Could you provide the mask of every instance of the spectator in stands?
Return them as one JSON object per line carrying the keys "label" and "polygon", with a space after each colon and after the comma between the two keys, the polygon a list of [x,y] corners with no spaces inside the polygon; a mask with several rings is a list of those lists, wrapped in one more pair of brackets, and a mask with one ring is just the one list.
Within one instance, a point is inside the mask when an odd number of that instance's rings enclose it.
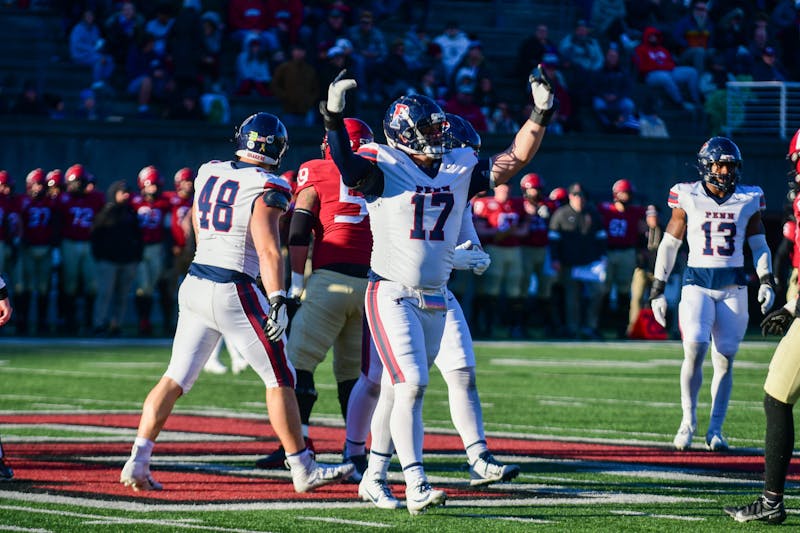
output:
{"label": "spectator in stands", "polygon": [[421,24],[415,24],[410,27],[403,37],[404,49],[404,57],[407,66],[415,76],[420,74],[425,68],[427,64],[426,55],[431,40],[429,35],[425,26]]}
{"label": "spectator in stands", "polygon": [[348,37],[354,48],[355,54],[360,57],[363,64],[363,77],[359,84],[363,91],[358,92],[378,103],[381,99],[380,92],[381,66],[387,54],[387,48],[384,36],[381,30],[375,27],[372,13],[368,11],[363,11],[360,16],[358,25],[351,28],[348,33]]}
{"label": "spectator in stands", "polygon": [[419,80],[413,88],[409,90],[409,94],[421,94],[427,96],[435,101],[442,106],[444,106],[445,98],[447,94],[448,90],[445,82],[437,77],[435,69],[429,68],[420,75]]}
{"label": "spectator in stands", "polygon": [[475,96],[475,102],[480,108],[484,116],[488,119],[492,114],[496,105],[496,95],[492,79],[486,75],[484,75],[477,80]]}
{"label": "spectator in stands", "polygon": [[327,50],[333,46],[337,39],[347,37],[347,29],[345,23],[345,14],[343,10],[337,7],[330,10],[324,23],[320,25],[317,29],[315,42],[317,46],[323,53],[323,59],[325,59]]}
{"label": "spectator in stands", "polygon": [[638,123],[634,117],[635,107],[632,97],[633,81],[631,75],[620,63],[619,50],[617,43],[611,42],[606,53],[604,65],[595,75],[591,84],[592,90],[592,105],[598,119],[605,129],[610,132],[638,132]]}
{"label": "spectator in stands", "polygon": [[523,41],[518,49],[515,72],[519,78],[524,78],[528,76],[535,67],[542,63],[543,58],[546,53],[557,53],[557,45],[549,39],[549,27],[545,24],[538,24],[534,34]]}
{"label": "spectator in stands", "polygon": [[96,120],[100,118],[100,115],[97,108],[97,102],[94,91],[91,89],[84,89],[80,91],[79,98],[78,108],[76,112],[76,117],[80,119],[91,120]]}
{"label": "spectator in stands", "polygon": [[212,89],[217,90],[221,90],[220,81],[220,60],[222,48],[223,26],[218,13],[211,11],[206,11],[201,17],[203,32],[203,42],[200,60],[200,72],[206,82],[210,83]]}
{"label": "spectator in stands", "polygon": [[714,41],[714,26],[708,14],[708,3],[704,0],[692,0],[691,11],[677,22],[672,32],[679,51],[678,60],[680,64],[692,66],[698,74],[702,73],[705,67],[706,56]]}
{"label": "spectator in stands", "polygon": [[144,30],[155,37],[154,52],[162,57],[166,56],[168,52],[167,48],[168,36],[174,23],[174,19],[172,16],[172,8],[170,4],[165,2],[159,2],[156,9],[156,16],[145,23]]}
{"label": "spectator in stands", "polygon": [[199,90],[193,86],[185,87],[181,92],[180,97],[175,99],[172,103],[168,112],[168,118],[175,120],[198,121],[206,119],[199,101],[200,95]]}
{"label": "spectator in stands", "polygon": [[548,127],[548,131],[557,135],[562,134],[567,131],[575,131],[580,130],[581,126],[573,105],[573,99],[569,91],[563,76],[559,69],[559,59],[557,55],[548,53],[544,56],[542,65],[553,87],[555,97],[558,102],[558,106]]}
{"label": "spectator in stands", "polygon": [[789,79],[793,81],[800,81],[800,46],[797,45],[800,41],[800,0],[795,2],[795,13],[791,23],[787,26],[780,30],[777,36],[779,46],[782,52],[782,62],[786,70]]}
{"label": "spectator in stands", "polygon": [[602,50],[598,42],[595,38],[590,36],[590,29],[586,21],[582,19],[577,21],[576,25],[573,32],[565,36],[559,43],[559,55],[562,60],[570,62],[575,67],[582,71],[585,75],[598,70],[602,67],[604,61]]}
{"label": "spectator in stands", "polygon": [[[551,267],[564,287],[565,297],[566,329],[562,332],[564,337],[573,338],[579,333],[583,338],[598,340],[603,338],[598,329],[599,315],[604,293],[604,273],[601,267],[606,251],[606,233],[600,216],[587,201],[585,191],[581,183],[573,183],[569,188],[569,202],[557,209],[550,219],[549,236]],[[582,307],[582,296],[586,297],[586,305]]]}
{"label": "spectator in stands", "polygon": [[[623,44],[622,40],[626,30],[626,6],[624,0],[593,0],[592,5],[590,21],[592,27],[596,30],[596,34],[605,42],[616,42],[619,44]],[[626,35],[625,40],[629,42]]]}
{"label": "spectator in stands", "polygon": [[155,53],[154,48],[155,38],[149,34],[143,34],[140,45],[131,48],[126,64],[126,70],[128,83],[127,88],[128,94],[136,96],[138,105],[138,114],[142,117],[150,117],[150,107],[154,98],[163,100],[174,91],[174,84],[163,60]]}
{"label": "spectator in stands", "polygon": [[183,0],[183,7],[179,10],[170,34],[169,43],[169,49],[172,61],[171,72],[178,88],[182,91],[188,88],[201,88],[201,65],[203,50],[203,33],[199,0]]}
{"label": "spectator in stands", "polygon": [[390,48],[390,52],[383,64],[382,72],[383,96],[391,100],[407,93],[409,87],[413,86],[414,78],[411,70],[405,59],[405,45],[403,39],[398,38],[393,41]]}
{"label": "spectator in stands", "polygon": [[780,34],[784,30],[796,23],[798,6],[800,3],[796,0],[781,0],[773,9],[770,19],[770,23],[773,28],[775,28],[777,34]]}
{"label": "spectator in stands", "polygon": [[[343,48],[338,46],[333,46],[327,52],[326,62],[320,67],[319,71],[320,87],[328,87],[343,69],[346,69],[344,79],[356,79],[349,66]],[[357,116],[357,98],[347,98],[342,116]],[[322,98],[327,98],[327,93],[323,93]]]}
{"label": "spectator in stands", "polygon": [[648,27],[655,27],[663,32],[673,27],[676,22],[682,17],[685,11],[684,4],[684,0],[626,0],[627,23],[630,28],[641,33]]}
{"label": "spectator in stands", "polygon": [[237,78],[236,82],[237,88],[235,94],[239,96],[245,96],[250,94],[254,91],[263,97],[271,96],[269,85],[272,79],[268,59],[261,40],[255,35],[251,34],[245,38],[245,43],[243,49],[237,57]]}
{"label": "spectator in stands", "polygon": [[778,61],[776,52],[773,47],[769,46],[763,50],[762,55],[755,59],[752,69],[752,75],[753,81],[786,81],[786,77],[781,68]]}
{"label": "spectator in stands", "polygon": [[706,70],[700,78],[699,83],[699,89],[704,98],[704,109],[708,118],[709,128],[713,135],[722,135],[724,126],[727,120],[727,94],[726,83],[737,79],[727,67],[724,57],[721,53],[713,53],[708,56],[708,64]]}
{"label": "spectator in stands", "polygon": [[[740,8],[735,8],[727,13],[719,20],[714,32],[713,47],[714,53],[720,53],[724,56],[726,65],[731,72],[748,72],[754,58],[749,54],[749,45],[744,20],[744,11]],[[744,68],[741,63],[745,63]]]}
{"label": "spectator in stands", "polygon": [[20,93],[10,111],[12,114],[23,115],[31,115],[44,116],[49,114],[47,105],[40,93],[35,82],[31,80],[26,80],[23,84],[22,92]]}
{"label": "spectator in stands", "polygon": [[503,101],[499,101],[492,112],[488,120],[487,125],[489,133],[504,134],[511,134],[519,130],[519,123],[515,120],[507,102]]}
{"label": "spectator in stands", "polygon": [[[700,100],[698,89],[698,73],[693,66],[677,66],[669,50],[662,45],[662,33],[655,28],[649,27],[644,30],[642,43],[636,47],[632,58],[641,79],[651,88],[661,88],[674,103],[689,111],[694,111]],[[688,101],[681,94],[679,86],[683,87],[688,95]]]}
{"label": "spectator in stands", "polygon": [[287,42],[285,43],[288,51],[288,46],[299,42],[303,20],[304,5],[302,0],[266,0],[266,11],[272,18],[269,26],[273,34],[279,43],[284,35]]}
{"label": "spectator in stands", "polygon": [[131,204],[131,190],[124,181],[116,181],[110,185],[107,194],[108,201],[95,218],[91,231],[91,242],[92,254],[96,260],[96,268],[98,280],[98,293],[94,327],[94,336],[119,336],[126,309],[131,287],[136,276],[137,266],[142,259],[143,247],[142,233],[138,222],[137,215]]}
{"label": "spectator in stands", "polygon": [[469,73],[463,73],[456,81],[455,94],[446,103],[444,107],[445,111],[459,116],[466,120],[475,128],[478,133],[485,133],[488,129],[486,119],[481,110],[474,100],[475,86],[475,82]]}
{"label": "spectator in stands", "polygon": [[485,65],[485,59],[480,41],[474,40],[470,42],[466,52],[454,70],[452,78],[453,86],[455,88],[455,80],[465,74],[469,74],[475,82],[485,77],[490,77]]}
{"label": "spectator in stands", "polygon": [[278,44],[270,30],[271,19],[265,0],[230,0],[228,7],[228,24],[232,40],[244,49],[248,41],[248,37],[252,35],[259,39],[264,50],[272,51],[278,48]]}
{"label": "spectator in stands", "polygon": [[774,45],[768,29],[769,25],[769,20],[762,12],[756,19],[752,29],[751,37],[748,44],[750,56],[754,58],[760,56],[766,47]]}
{"label": "spectator in stands", "polygon": [[133,2],[126,1],[121,3],[119,10],[110,16],[105,22],[104,26],[107,39],[108,51],[117,65],[125,65],[131,50],[137,47],[144,32],[144,20],[137,12]]}
{"label": "spectator in stands", "polygon": [[69,40],[70,57],[74,63],[93,68],[93,88],[98,89],[103,88],[114,70],[114,63],[112,57],[102,52],[105,42],[102,38],[99,27],[95,24],[95,16],[93,10],[85,10],[81,19],[71,30]]}
{"label": "spectator in stands", "polygon": [[300,125],[312,126],[316,116],[316,104],[320,95],[320,87],[316,69],[306,61],[306,50],[299,43],[291,46],[291,58],[277,67],[272,83],[272,90],[282,105],[281,119],[287,126]]}
{"label": "spectator in stands", "polygon": [[458,22],[454,20],[449,20],[446,25],[443,33],[434,38],[433,42],[439,45],[443,54],[442,59],[446,72],[447,79],[450,79],[454,70],[467,50],[471,41],[467,35],[461,31]]}

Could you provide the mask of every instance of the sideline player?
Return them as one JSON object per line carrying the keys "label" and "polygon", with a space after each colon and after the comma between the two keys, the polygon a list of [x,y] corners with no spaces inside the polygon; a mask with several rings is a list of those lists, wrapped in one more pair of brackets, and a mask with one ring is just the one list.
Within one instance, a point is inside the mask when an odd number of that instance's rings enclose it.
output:
{"label": "sideline player", "polygon": [[[783,500],[786,478],[793,453],[795,438],[795,428],[792,410],[800,397],[800,322],[795,320],[798,316],[798,300],[796,296],[783,307],[769,314],[761,323],[763,334],[784,335],[773,354],[764,386],[765,393],[764,408],[766,419],[765,452],[765,481],[762,494],[752,503],[742,506],[725,507],[724,511],[739,522],[758,520],[773,524],[781,524],[787,516]],[[790,142],[787,156],[791,165],[789,188],[796,191],[800,182],[800,128],[794,135]],[[797,202],[793,202],[794,210],[798,214]]]}
{"label": "sideline player", "polygon": [[[317,394],[314,381],[314,371],[325,358],[329,349],[333,348],[333,373],[336,380],[341,413],[346,422],[348,399],[360,372],[363,329],[363,311],[372,242],[366,204],[363,195],[349,189],[342,184],[339,171],[331,158],[326,135],[321,145],[322,159],[313,159],[302,164],[298,171],[294,209],[289,229],[288,240],[291,271],[289,298],[299,300],[302,294],[302,303],[293,319],[286,349],[289,358],[297,373],[295,392],[300,411],[303,435],[309,443],[309,419]],[[345,118],[344,123],[351,150],[355,151],[374,140],[373,132],[365,122],[355,118]],[[263,468],[283,467],[286,452],[282,448],[257,461],[256,466]],[[313,232],[312,272],[306,283],[304,274]]]}
{"label": "sideline player", "polygon": [[774,301],[771,254],[765,238],[761,212],[766,205],[761,187],[739,184],[743,158],[737,145],[726,137],[712,137],[702,145],[697,156],[697,167],[701,180],[676,184],[670,190],[668,202],[672,215],[658,249],[650,300],[655,319],[666,327],[666,301],[664,289],[685,235],[689,246],[688,264],[684,273],[679,312],[679,318],[684,354],[680,377],[682,421],[672,442],[677,450],[690,448],[697,424],[696,413],[698,396],[702,381],[702,365],[710,344],[713,369],[711,392],[712,401],[709,426],[705,438],[706,449],[717,451],[729,449],[722,431],[732,388],[732,364],[748,324],[747,290],[743,250],[745,239],[750,247],[756,272],[760,281],[758,297],[762,313],[767,313]]}
{"label": "sideline player", "polygon": [[[6,324],[11,318],[13,310],[10,304],[6,283],[0,274],[0,327]],[[4,451],[1,442],[0,445],[0,481],[4,481],[12,479],[14,474],[13,469],[4,463]]]}
{"label": "sideline player", "polygon": [[[291,197],[288,182],[274,174],[288,145],[286,129],[278,118],[268,113],[257,113],[247,118],[237,130],[235,161],[211,161],[199,169],[196,183],[198,194],[191,215],[197,239],[197,249],[193,263],[179,291],[179,316],[170,364],[160,381],[147,396],[130,458],[121,472],[120,482],[137,490],[159,490],[162,486],[151,477],[149,464],[154,442],[179,397],[190,390],[219,339],[222,335],[237,348],[266,385],[266,401],[270,423],[286,449],[295,491],[304,492],[350,476],[353,465],[328,466],[316,463],[303,441],[297,404],[294,394],[295,372],[284,353],[285,329],[288,322],[277,221],[288,206]],[[256,287],[255,276],[260,273],[269,303]]]}
{"label": "sideline player", "polygon": [[388,144],[368,144],[354,154],[350,149],[342,119],[346,91],[355,87],[355,80],[341,80],[343,72],[329,85],[328,100],[321,107],[333,158],[341,172],[344,184],[365,194],[373,237],[370,280],[366,298],[366,312],[371,333],[385,368],[386,385],[380,394],[393,395],[390,421],[391,433],[405,477],[407,508],[411,514],[417,514],[446,500],[445,492],[431,487],[425,475],[422,460],[423,429],[422,408],[430,365],[438,353],[446,322],[448,293],[446,285],[453,266],[453,257],[464,211],[470,198],[480,191],[506,182],[532,159],[540,145],[553,110],[552,88],[538,67],[529,80],[535,108],[508,149],[490,159],[479,160],[471,148],[445,149],[444,142],[445,114],[433,100],[421,95],[399,97],[387,109],[383,125]]}

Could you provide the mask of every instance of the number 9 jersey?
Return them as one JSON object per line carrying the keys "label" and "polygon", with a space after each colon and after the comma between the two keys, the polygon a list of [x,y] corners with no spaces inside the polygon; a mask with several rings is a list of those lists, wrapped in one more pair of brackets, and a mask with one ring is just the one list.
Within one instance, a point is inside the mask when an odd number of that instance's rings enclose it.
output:
{"label": "number 9 jersey", "polygon": [[756,213],[765,209],[765,201],[762,189],[758,186],[738,185],[730,196],[723,201],[719,202],[705,191],[702,181],[687,183],[680,183],[673,186],[669,193],[668,204],[669,208],[681,208],[686,212],[687,224],[687,240],[689,247],[688,266],[692,268],[739,268],[744,266],[743,248],[748,221]]}

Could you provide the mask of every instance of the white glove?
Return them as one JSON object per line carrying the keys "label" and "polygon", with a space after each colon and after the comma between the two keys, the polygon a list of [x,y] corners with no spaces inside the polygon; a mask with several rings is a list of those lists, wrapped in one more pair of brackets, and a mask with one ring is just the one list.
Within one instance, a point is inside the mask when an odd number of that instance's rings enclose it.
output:
{"label": "white glove", "polygon": [[775,296],[774,291],[770,285],[766,283],[762,283],[759,288],[757,296],[757,300],[761,307],[761,312],[765,315],[772,307],[774,302]]}
{"label": "white glove", "polygon": [[540,205],[537,211],[538,216],[542,218],[548,218],[550,215],[550,211],[549,207],[545,204],[541,204],[543,205]]}
{"label": "white glove", "polygon": [[552,86],[541,65],[534,69],[529,77],[529,81],[531,88],[531,92],[535,107],[542,111],[547,111],[553,107],[554,99],[554,94]]}
{"label": "white glove", "polygon": [[662,294],[657,297],[652,299],[650,302],[653,313],[655,319],[661,326],[666,328],[666,322],[667,302],[665,296]]}
{"label": "white glove", "polygon": [[342,113],[345,107],[345,92],[358,86],[354,79],[342,79],[347,70],[342,70],[329,86],[327,102],[326,106],[328,111],[334,113]]}
{"label": "white glove", "polygon": [[476,250],[481,254],[472,270],[475,275],[482,275],[489,267],[491,263],[491,259],[489,255],[481,250]]}
{"label": "white glove", "polygon": [[471,270],[477,275],[482,275],[490,265],[491,261],[490,256],[479,248],[474,248],[470,239],[455,247],[454,256],[454,269],[459,270]]}
{"label": "white glove", "polygon": [[289,323],[286,304],[286,296],[278,295],[269,299],[269,309],[266,321],[264,325],[264,331],[270,341],[275,342],[280,340]]}

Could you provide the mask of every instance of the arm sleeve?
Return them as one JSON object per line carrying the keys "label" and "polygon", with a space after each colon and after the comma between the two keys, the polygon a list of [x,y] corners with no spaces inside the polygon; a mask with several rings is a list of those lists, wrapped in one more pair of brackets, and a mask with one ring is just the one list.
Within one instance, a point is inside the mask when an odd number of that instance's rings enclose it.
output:
{"label": "arm sleeve", "polygon": [[476,246],[480,246],[480,242],[473,220],[471,204],[468,203],[462,216],[462,220],[457,242],[458,245],[469,240]]}
{"label": "arm sleeve", "polygon": [[678,251],[682,245],[682,240],[678,239],[669,233],[665,232],[658,249],[655,263],[654,274],[655,279],[666,282],[667,281],[676,261]]}
{"label": "arm sleeve", "polygon": [[314,214],[304,209],[295,209],[290,224],[288,238],[288,246],[308,246],[310,243],[312,230],[315,218]]}
{"label": "arm sleeve", "polygon": [[480,159],[473,170],[468,194],[468,198],[472,198],[477,194],[490,188],[490,159]]}
{"label": "arm sleeve", "polygon": [[770,276],[772,272],[772,260],[771,253],[766,240],[765,234],[759,233],[750,236],[747,240],[752,252],[754,266],[759,279],[765,276]]}
{"label": "arm sleeve", "polygon": [[342,124],[338,128],[328,131],[328,140],[332,157],[342,176],[343,183],[348,187],[369,195],[379,196],[383,191],[384,179],[383,172],[374,164],[365,158],[352,152],[348,135]]}

